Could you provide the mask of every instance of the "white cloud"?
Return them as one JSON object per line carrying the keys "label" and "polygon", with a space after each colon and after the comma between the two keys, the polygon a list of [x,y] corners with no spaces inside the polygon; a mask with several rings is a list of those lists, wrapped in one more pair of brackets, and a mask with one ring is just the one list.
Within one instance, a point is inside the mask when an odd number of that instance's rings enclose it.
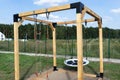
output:
{"label": "white cloud", "polygon": [[34,4],[39,5],[45,5],[56,6],[60,4],[61,3],[68,2],[70,0],[35,0],[34,3]]}
{"label": "white cloud", "polygon": [[111,12],[115,13],[120,14],[120,8],[115,8],[117,9],[112,9]]}
{"label": "white cloud", "polygon": [[[55,19],[59,18],[59,16],[53,15],[50,14],[49,18],[51,19]],[[46,14],[43,14],[39,15],[39,17],[44,18],[46,18]]]}
{"label": "white cloud", "polygon": [[[62,17],[50,14],[49,17],[49,21],[55,22],[62,21],[67,21],[69,19],[66,17]],[[42,14],[38,16],[38,18],[43,20],[47,20],[46,15],[47,14]]]}

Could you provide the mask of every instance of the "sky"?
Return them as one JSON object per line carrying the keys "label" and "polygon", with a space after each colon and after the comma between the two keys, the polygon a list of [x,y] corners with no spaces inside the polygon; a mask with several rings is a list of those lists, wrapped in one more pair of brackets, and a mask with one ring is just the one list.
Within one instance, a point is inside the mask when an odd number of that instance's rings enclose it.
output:
{"label": "sky", "polygon": [[[47,8],[54,6],[62,5],[76,2],[81,2],[91,9],[95,12],[102,17],[103,21],[103,27],[107,27],[115,29],[120,29],[120,0],[114,0],[116,1],[112,0],[0,0],[0,23],[5,24],[13,24],[13,14],[24,12],[38,10],[38,9]],[[58,12],[50,13],[49,20],[52,21],[67,21],[74,20],[76,19],[75,10],[65,10],[67,11],[62,11]],[[40,16],[39,14],[37,18],[40,19],[47,20],[46,16],[44,15],[46,14],[41,14]],[[96,27],[98,26],[95,22],[93,23],[88,23],[88,26],[92,26]],[[86,19],[90,17],[91,16],[86,15],[85,18]],[[29,23],[33,23],[31,22],[25,21],[24,24]]]}

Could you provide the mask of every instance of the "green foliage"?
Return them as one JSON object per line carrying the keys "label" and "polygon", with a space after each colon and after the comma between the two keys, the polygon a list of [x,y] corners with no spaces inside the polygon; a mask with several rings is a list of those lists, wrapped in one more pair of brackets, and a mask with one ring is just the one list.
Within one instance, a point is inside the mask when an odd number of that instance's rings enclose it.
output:
{"label": "green foliage", "polygon": [[[58,39],[66,39],[66,35],[67,36],[71,39],[73,38],[76,39],[76,27],[75,25],[69,26],[59,25],[61,26],[57,26],[56,29],[57,30],[56,33],[57,36],[55,37]],[[30,39],[34,39],[34,25],[29,23],[30,24],[21,25],[19,28],[19,38],[21,39],[25,39],[27,34],[27,38]],[[98,38],[98,28],[96,27],[91,27],[93,26],[89,27],[84,27],[84,24],[83,26],[83,37],[86,39],[94,38]],[[110,29],[106,27],[104,28],[103,29],[103,37],[106,38],[110,38],[108,37],[113,38],[120,38],[120,29]],[[7,38],[13,38],[13,25],[11,24],[0,24],[0,32],[4,33],[5,34]],[[47,30],[46,28],[47,26],[41,23],[42,24],[38,24],[37,22],[37,32],[41,32],[40,39],[44,39],[47,35]],[[48,29],[49,39],[52,39],[52,32],[49,26]]]}

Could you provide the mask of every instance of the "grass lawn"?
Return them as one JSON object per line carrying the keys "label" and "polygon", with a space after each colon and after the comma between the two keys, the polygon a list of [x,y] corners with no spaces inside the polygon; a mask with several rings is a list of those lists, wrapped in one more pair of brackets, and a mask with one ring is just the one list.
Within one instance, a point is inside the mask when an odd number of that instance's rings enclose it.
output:
{"label": "grass lawn", "polygon": [[[30,76],[30,75],[35,73],[38,72],[42,72],[50,68],[52,68],[52,58],[44,57],[40,57],[30,56],[20,55],[20,76],[21,80],[23,80]],[[14,61],[13,54],[0,54],[0,80],[14,80]],[[104,63],[104,73],[105,77],[109,78],[111,80],[119,80],[120,78],[120,64],[108,63]],[[84,71],[88,73],[92,73],[99,72],[99,63],[95,62],[90,62],[90,64],[84,67]],[[65,64],[63,63],[64,59],[59,58],[57,59],[58,67],[63,68],[67,66],[63,65]],[[67,67],[69,69],[73,69],[74,68]]]}

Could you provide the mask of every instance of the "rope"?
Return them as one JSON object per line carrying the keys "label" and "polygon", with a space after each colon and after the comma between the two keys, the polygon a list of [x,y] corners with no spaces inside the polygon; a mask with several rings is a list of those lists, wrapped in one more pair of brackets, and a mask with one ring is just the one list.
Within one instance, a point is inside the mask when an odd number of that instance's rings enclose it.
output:
{"label": "rope", "polygon": [[[35,49],[36,57],[39,52],[38,49],[39,45],[39,41],[37,40],[40,40],[40,30],[37,24],[37,15],[35,13],[34,17],[35,21],[34,26],[34,35],[35,45]],[[38,76],[38,65],[39,57],[35,58],[36,59],[35,62],[36,60],[36,65],[34,66],[36,66],[35,70],[36,69],[35,75]]]}
{"label": "rope", "polygon": [[66,29],[66,44],[65,55],[65,59],[68,59],[66,57],[69,51],[70,54],[71,52],[71,60],[73,57],[73,37],[71,37],[72,39],[71,45],[70,47],[70,42],[69,38],[70,38],[68,34],[68,29],[67,24],[65,24],[66,26],[65,25]]}
{"label": "rope", "polygon": [[[41,40],[42,40],[41,37],[41,31],[42,23],[40,21],[39,26],[38,31],[39,29],[38,33],[39,31],[39,35],[38,39]],[[42,65],[42,59],[40,57],[39,61],[40,59],[40,69],[41,67],[40,73],[41,73],[43,68]],[[42,53],[42,50],[41,52],[42,49],[41,50],[42,47],[41,45],[40,48],[40,53]]]}
{"label": "rope", "polygon": [[85,54],[86,57],[86,61],[88,56],[88,51],[87,46],[88,48],[87,43],[87,31],[86,33],[87,27],[87,21],[85,19],[85,32],[84,30],[85,36],[85,40],[86,38],[85,43],[85,50],[86,48],[85,52],[86,50],[86,56]]}
{"label": "rope", "polygon": [[[47,56],[47,58],[46,62],[47,60],[46,65],[48,65],[48,63],[49,55],[47,55],[47,40],[49,39],[49,35],[48,28],[50,26],[47,25],[46,29],[47,33],[45,39],[45,53]],[[50,12],[48,12],[47,8],[46,10],[46,17],[48,21],[49,19]],[[48,80],[48,71],[46,77]],[[48,67],[50,66],[46,66]]]}
{"label": "rope", "polygon": [[71,48],[71,60],[73,57],[73,35],[72,37],[72,41],[71,45],[72,43]]}
{"label": "rope", "polygon": [[69,48],[68,50],[69,47],[69,43],[68,34],[68,29],[67,24],[65,24],[66,36],[66,46],[65,55],[65,59],[67,59],[67,55],[69,51],[68,52]]}

